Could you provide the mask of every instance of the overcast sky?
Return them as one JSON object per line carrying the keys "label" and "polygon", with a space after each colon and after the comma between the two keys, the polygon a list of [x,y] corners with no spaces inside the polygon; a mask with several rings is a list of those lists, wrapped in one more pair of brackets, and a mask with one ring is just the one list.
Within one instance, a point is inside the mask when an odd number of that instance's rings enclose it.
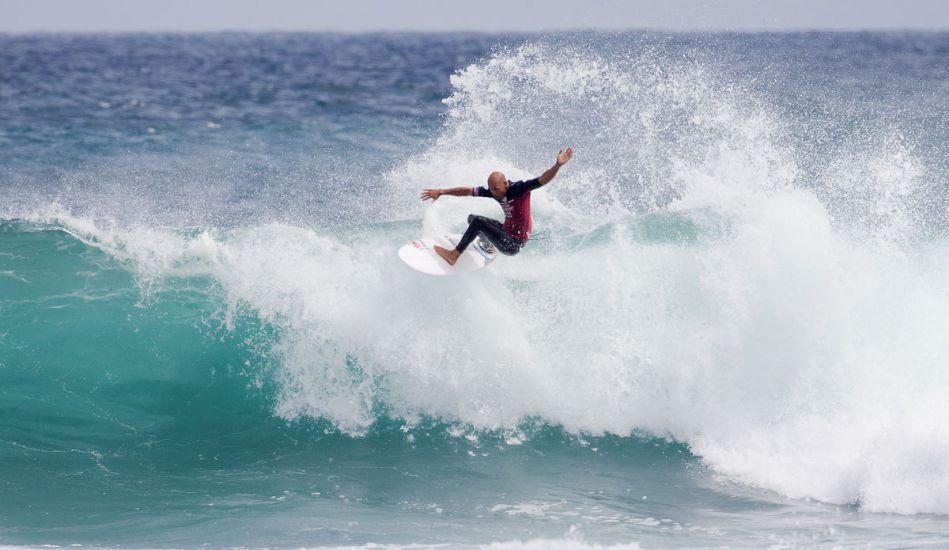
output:
{"label": "overcast sky", "polygon": [[949,29],[949,0],[479,0],[473,1],[429,0],[0,0],[0,32],[67,31],[209,31],[232,30],[336,31],[351,32],[382,30],[401,31],[546,31],[572,29],[738,30],[743,31],[768,30]]}

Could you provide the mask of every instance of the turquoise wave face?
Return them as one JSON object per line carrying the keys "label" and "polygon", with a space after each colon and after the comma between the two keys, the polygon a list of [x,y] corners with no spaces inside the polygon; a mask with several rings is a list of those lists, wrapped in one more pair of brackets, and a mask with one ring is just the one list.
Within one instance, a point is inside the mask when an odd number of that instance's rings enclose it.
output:
{"label": "turquoise wave face", "polygon": [[[195,456],[195,446],[209,445],[198,454],[209,456],[255,453],[262,448],[279,447],[299,429],[333,432],[335,427],[317,417],[303,427],[274,417],[279,390],[280,340],[288,326],[278,314],[264,321],[249,304],[230,304],[219,273],[203,275],[172,274],[158,283],[136,274],[128,259],[111,254],[60,226],[9,220],[0,224],[0,292],[4,326],[0,347],[0,363],[6,415],[16,447],[49,451],[52,457],[79,464],[109,456],[132,459],[161,441],[184,452],[182,458]],[[655,217],[623,227],[656,244],[671,242],[685,243],[694,239],[694,227],[684,221]],[[609,224],[588,234],[571,237],[564,242],[570,247],[605,246],[615,229]],[[382,400],[369,408],[390,430],[392,419],[387,419],[388,405]],[[539,251],[554,246],[542,233],[535,246]],[[251,433],[261,445],[244,445]],[[355,371],[358,359],[350,355],[346,360]],[[384,224],[375,230],[390,234],[392,227]],[[359,241],[366,238],[356,231],[348,239]],[[409,234],[405,224],[395,232]],[[283,434],[267,440],[268,434]]]}
{"label": "turquoise wave face", "polygon": [[[407,422],[382,415],[370,430],[355,438],[318,419],[288,422],[275,415],[270,346],[276,341],[276,331],[247,313],[225,328],[218,317],[220,294],[207,278],[181,278],[145,299],[135,278],[114,258],[59,229],[10,221],[0,229],[0,291],[4,330],[0,345],[3,431],[0,446],[3,534],[6,542],[110,545],[195,543],[261,545],[277,539],[289,544],[368,543],[381,531],[393,542],[425,539],[482,540],[487,535],[527,536],[537,533],[531,521],[538,514],[550,513],[551,535],[560,535],[557,524],[614,491],[615,475],[635,479],[636,494],[612,494],[636,507],[646,493],[662,490],[654,476],[690,482],[695,461],[682,445],[646,438],[576,436],[528,419],[514,432],[479,431],[434,419]],[[536,512],[520,501],[522,491],[536,492],[538,482],[549,490]],[[575,502],[571,494],[581,489],[591,495],[586,503]]]}
{"label": "turquoise wave face", "polygon": [[269,417],[263,391],[246,391],[250,380],[240,374],[256,353],[249,346],[252,339],[266,338],[266,328],[244,322],[229,333],[213,325],[214,306],[209,281],[183,280],[173,289],[145,300],[132,275],[112,258],[61,230],[32,228],[16,223],[3,225],[2,236],[5,253],[0,259],[3,276],[0,282],[4,323],[2,346],[4,405],[16,446],[51,453],[47,458],[78,466],[105,456],[131,460],[157,441],[170,441],[182,449],[218,434],[234,433],[243,427],[256,426]]}

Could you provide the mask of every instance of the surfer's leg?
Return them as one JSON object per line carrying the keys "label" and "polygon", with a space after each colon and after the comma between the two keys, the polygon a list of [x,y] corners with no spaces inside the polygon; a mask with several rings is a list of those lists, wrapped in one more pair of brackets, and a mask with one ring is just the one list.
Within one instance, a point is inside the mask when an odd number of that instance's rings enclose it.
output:
{"label": "surfer's leg", "polygon": [[507,255],[514,255],[519,251],[523,243],[516,240],[505,231],[502,224],[496,220],[472,214],[468,216],[469,223],[469,227],[456,248],[456,251],[463,252],[473,239],[479,234],[494,245],[498,250]]}
{"label": "surfer's leg", "polygon": [[450,250],[444,248],[438,245],[434,245],[434,251],[450,265],[454,265],[460,256],[472,241],[483,231],[486,226],[488,219],[482,216],[470,215],[468,216],[469,225],[459,242],[454,249]]}
{"label": "surfer's leg", "polygon": [[500,222],[483,216],[475,215],[468,215],[469,226],[454,250],[448,250],[436,244],[433,249],[450,265],[454,265],[463,252],[478,235],[482,236],[494,245],[498,250],[507,255],[515,255],[519,250],[523,243],[516,240],[507,233]]}
{"label": "surfer's leg", "polygon": [[469,225],[455,249],[460,255],[479,234],[483,234],[489,226],[488,222],[492,221],[485,217],[473,214],[468,216]]}

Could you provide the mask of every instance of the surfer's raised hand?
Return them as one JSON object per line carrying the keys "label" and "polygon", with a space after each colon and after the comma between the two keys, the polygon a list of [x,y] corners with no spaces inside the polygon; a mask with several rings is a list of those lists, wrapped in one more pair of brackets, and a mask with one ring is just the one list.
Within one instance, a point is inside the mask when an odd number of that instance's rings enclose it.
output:
{"label": "surfer's raised hand", "polygon": [[568,148],[565,150],[560,150],[557,155],[556,160],[557,165],[561,166],[565,164],[571,160],[573,153],[572,148]]}
{"label": "surfer's raised hand", "polygon": [[424,189],[422,192],[420,197],[422,201],[428,200],[432,200],[433,202],[439,198],[442,194],[442,190],[436,189]]}
{"label": "surfer's raised hand", "polygon": [[556,175],[560,168],[572,158],[573,152],[571,147],[566,149],[561,149],[557,154],[556,160],[554,165],[538,177],[538,181],[541,186],[545,185],[551,181]]}

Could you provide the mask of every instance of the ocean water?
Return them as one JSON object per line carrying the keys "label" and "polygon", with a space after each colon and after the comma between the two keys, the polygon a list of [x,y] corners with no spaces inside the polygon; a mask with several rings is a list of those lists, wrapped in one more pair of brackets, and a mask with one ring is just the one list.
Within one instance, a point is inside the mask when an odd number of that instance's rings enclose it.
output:
{"label": "ocean water", "polygon": [[[580,33],[524,36],[391,34],[0,35],[0,545],[112,547],[603,548],[734,547],[949,547],[949,33],[745,34]],[[551,185],[533,194],[535,236],[522,253],[469,276],[432,279],[400,263],[396,248],[415,236],[463,229],[467,213],[501,216],[491,201],[447,197],[430,206],[417,200],[421,188],[480,184],[493,169],[517,179],[540,174],[566,145],[576,154]]]}

